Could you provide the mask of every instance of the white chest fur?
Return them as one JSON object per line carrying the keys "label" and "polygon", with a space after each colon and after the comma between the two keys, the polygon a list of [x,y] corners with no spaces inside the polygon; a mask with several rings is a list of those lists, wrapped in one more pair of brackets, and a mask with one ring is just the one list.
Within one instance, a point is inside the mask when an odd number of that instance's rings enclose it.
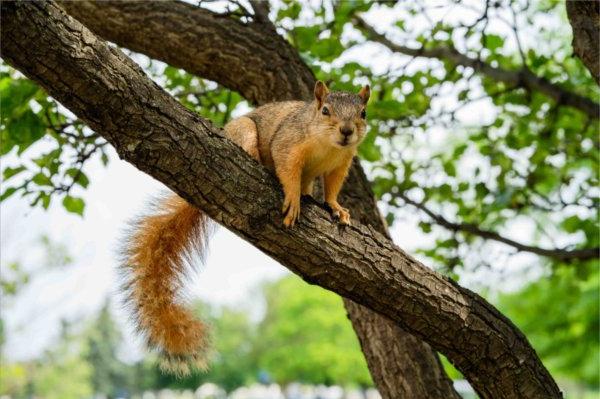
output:
{"label": "white chest fur", "polygon": [[303,176],[311,180],[317,177],[328,173],[341,166],[346,164],[349,158],[351,158],[354,152],[354,147],[342,148],[331,145],[326,145],[315,143],[311,147],[307,152],[307,156],[305,159],[303,170]]}

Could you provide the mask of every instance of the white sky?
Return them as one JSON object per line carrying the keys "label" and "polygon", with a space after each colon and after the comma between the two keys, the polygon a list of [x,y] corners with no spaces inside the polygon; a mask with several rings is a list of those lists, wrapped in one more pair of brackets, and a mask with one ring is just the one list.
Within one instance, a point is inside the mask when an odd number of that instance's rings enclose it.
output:
{"label": "white sky", "polygon": [[[84,219],[66,212],[57,200],[48,211],[32,209],[18,197],[11,198],[0,205],[1,231],[1,264],[4,268],[10,261],[21,261],[26,268],[35,269],[45,261],[36,242],[42,234],[48,235],[53,241],[65,244],[76,261],[65,270],[55,270],[38,275],[16,300],[2,303],[2,315],[5,320],[8,338],[6,355],[13,359],[27,359],[38,355],[57,334],[61,317],[74,320],[95,312],[108,295],[113,299],[113,307],[120,322],[127,326],[126,314],[119,306],[119,298],[116,294],[119,284],[116,268],[115,249],[119,243],[119,237],[126,220],[143,208],[146,199],[162,189],[161,184],[119,159],[111,151],[111,161],[106,169],[95,159],[85,170],[91,182],[84,194],[86,205]],[[225,229],[219,228],[210,243],[209,255],[199,277],[189,284],[192,296],[217,304],[244,306],[255,312],[260,306],[252,292],[261,281],[278,278],[288,273],[286,269]],[[394,241],[402,248],[410,252],[431,242],[417,227],[419,219],[415,213],[403,212],[403,218],[396,223],[392,231]],[[367,60],[375,71],[382,71],[403,63],[402,57],[394,56],[379,46],[369,44],[349,52],[345,57]],[[507,271],[485,269],[464,277],[461,281],[462,285],[475,286],[481,281],[500,280]],[[466,117],[475,118],[471,122],[478,123],[492,112],[488,104],[481,103],[468,111]],[[510,231],[513,238],[527,240],[530,236],[530,225],[517,223]],[[523,255],[508,264],[501,262],[503,267],[509,267],[509,273],[533,261],[534,257]],[[368,16],[381,27],[394,20],[393,13],[374,12]],[[133,343],[127,350],[126,356],[134,356],[140,347],[139,342],[128,332],[127,342]],[[3,166],[10,165],[15,159],[13,154],[2,159]],[[504,281],[504,288],[510,289],[516,281]],[[490,249],[491,258],[497,252],[498,246],[492,245]],[[534,269],[533,274],[539,273],[539,269]]]}

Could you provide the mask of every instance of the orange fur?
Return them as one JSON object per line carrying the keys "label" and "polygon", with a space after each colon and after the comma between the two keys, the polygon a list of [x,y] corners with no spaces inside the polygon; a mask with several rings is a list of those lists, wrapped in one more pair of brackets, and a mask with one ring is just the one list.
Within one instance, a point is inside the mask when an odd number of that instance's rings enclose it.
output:
{"label": "orange fur", "polygon": [[190,311],[181,304],[177,294],[187,267],[192,244],[198,249],[197,242],[190,241],[200,241],[200,249],[206,243],[207,225],[207,218],[197,209],[178,196],[172,195],[161,201],[157,213],[139,219],[134,227],[134,231],[124,249],[124,266],[127,277],[128,302],[134,309],[138,328],[145,336],[150,346],[158,349],[161,355],[161,368],[176,374],[189,374],[192,367],[205,368],[206,364],[207,330],[205,325],[194,317]]}
{"label": "orange fur", "polygon": [[351,156],[342,163],[335,169],[324,175],[324,187],[325,201],[329,204],[332,209],[334,216],[338,217],[341,224],[350,224],[350,215],[348,209],[344,208],[337,202],[337,198],[349,169],[352,160]]}
{"label": "orange fur", "polygon": [[306,158],[305,149],[304,145],[294,148],[280,161],[274,157],[277,166],[276,172],[284,192],[284,201],[282,211],[285,215],[283,223],[288,227],[292,227],[299,216],[300,210],[300,204],[301,184],[303,165]]}

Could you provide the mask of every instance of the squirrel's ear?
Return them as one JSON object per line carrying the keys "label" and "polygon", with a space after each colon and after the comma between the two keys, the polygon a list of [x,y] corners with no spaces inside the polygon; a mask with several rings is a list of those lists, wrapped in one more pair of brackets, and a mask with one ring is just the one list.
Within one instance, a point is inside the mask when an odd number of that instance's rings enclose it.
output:
{"label": "squirrel's ear", "polygon": [[368,85],[366,85],[359,91],[358,95],[362,98],[363,104],[365,104],[366,105],[370,97],[370,86]]}
{"label": "squirrel's ear", "polygon": [[319,109],[321,107],[327,94],[329,93],[329,91],[327,87],[321,80],[317,81],[315,85],[314,90],[315,99],[317,100]]}

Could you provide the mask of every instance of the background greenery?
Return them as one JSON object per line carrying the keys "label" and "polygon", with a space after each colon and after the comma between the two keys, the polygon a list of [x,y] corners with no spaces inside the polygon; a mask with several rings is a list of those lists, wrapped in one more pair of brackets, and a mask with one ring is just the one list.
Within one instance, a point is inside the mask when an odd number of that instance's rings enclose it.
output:
{"label": "background greenery", "polygon": [[[0,375],[0,393],[21,397],[37,396],[63,399],[88,397],[95,393],[103,393],[111,397],[167,388],[196,390],[203,382],[214,382],[228,391],[255,382],[276,382],[282,384],[298,381],[315,384],[369,387],[372,383],[357,340],[338,296],[315,286],[309,286],[293,275],[273,282],[265,283],[259,287],[259,296],[265,307],[264,315],[259,321],[251,320],[246,310],[226,307],[215,307],[198,301],[193,305],[199,315],[211,325],[214,350],[211,368],[207,373],[196,373],[184,379],[180,379],[160,373],[152,356],[128,364],[118,357],[124,343],[121,329],[113,317],[108,299],[97,313],[75,323],[63,321],[59,336],[50,348],[38,359],[27,362],[10,362],[2,358],[3,369]],[[47,251],[62,251],[61,247],[55,244],[47,244]],[[8,297],[19,294],[16,288],[11,293],[3,292]]]}

